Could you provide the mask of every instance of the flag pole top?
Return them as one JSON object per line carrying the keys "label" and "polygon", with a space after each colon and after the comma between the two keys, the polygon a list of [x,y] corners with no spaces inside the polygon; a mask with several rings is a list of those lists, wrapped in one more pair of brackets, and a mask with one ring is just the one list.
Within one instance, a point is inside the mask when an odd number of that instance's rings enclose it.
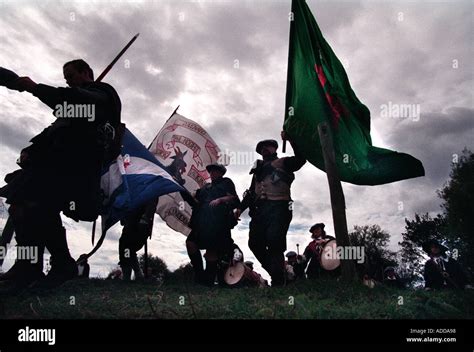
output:
{"label": "flag pole top", "polygon": [[179,110],[180,105],[178,105],[171,115],[170,117],[177,113],[178,108]]}

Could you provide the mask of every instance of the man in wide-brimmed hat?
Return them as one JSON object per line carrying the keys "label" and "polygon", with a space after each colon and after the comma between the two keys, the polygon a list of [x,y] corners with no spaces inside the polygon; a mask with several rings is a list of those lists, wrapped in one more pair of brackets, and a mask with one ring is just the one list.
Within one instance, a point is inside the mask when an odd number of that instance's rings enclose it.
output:
{"label": "man in wide-brimmed hat", "polygon": [[[186,243],[187,251],[191,261],[195,274],[195,282],[209,286],[214,285],[218,269],[218,263],[220,259],[227,255],[233,258],[235,249],[238,248],[231,237],[231,230],[237,222],[234,220],[233,211],[240,203],[234,184],[230,178],[223,177],[227,171],[226,167],[221,164],[214,163],[207,166],[206,169],[210,174],[211,182],[205,185],[197,191],[194,197],[188,193],[182,192],[183,199],[191,205],[193,210],[190,222],[191,232],[187,238]],[[200,249],[206,249],[205,257],[206,261],[206,270],[203,269],[203,262]]]}
{"label": "man in wide-brimmed hat", "polygon": [[[250,172],[252,179],[249,190],[245,194],[240,208],[236,214],[237,218],[246,208],[250,208],[249,214],[251,218],[249,238],[249,247],[263,267],[270,275],[272,279],[272,286],[285,285],[285,264],[284,253],[286,249],[286,236],[292,217],[292,202],[290,188],[295,178],[294,173],[302,167],[306,161],[292,142],[295,157],[278,157],[277,152],[278,145],[277,141],[270,139],[259,141],[256,147],[256,152],[262,156],[263,160],[258,160]],[[283,140],[291,140],[286,133],[282,132],[281,136]]]}
{"label": "man in wide-brimmed hat", "polygon": [[310,227],[309,231],[311,234],[312,241],[307,245],[303,254],[303,259],[307,264],[306,273],[308,278],[319,278],[324,271],[320,263],[320,257],[324,246],[327,242],[331,240],[335,240],[336,239],[332,236],[327,235],[324,229],[326,225],[323,223],[316,223]]}
{"label": "man in wide-brimmed hat", "polygon": [[450,257],[446,257],[447,248],[435,240],[429,240],[424,243],[422,247],[425,252],[431,257],[425,264],[424,271],[425,289],[430,290],[430,289],[453,288],[464,288],[467,282],[466,277],[461,267],[457,261]]}

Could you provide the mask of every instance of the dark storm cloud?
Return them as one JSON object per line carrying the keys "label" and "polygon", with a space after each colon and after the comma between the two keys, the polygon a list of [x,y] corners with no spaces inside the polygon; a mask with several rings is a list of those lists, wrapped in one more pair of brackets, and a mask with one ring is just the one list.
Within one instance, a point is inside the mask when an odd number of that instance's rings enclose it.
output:
{"label": "dark storm cloud", "polygon": [[449,3],[438,3],[434,6],[420,2],[393,2],[385,3],[370,1],[363,3],[363,10],[351,26],[324,32],[327,39],[340,59],[347,64],[347,72],[356,94],[371,110],[373,127],[382,132],[391,128],[393,122],[384,120],[380,113],[380,106],[390,101],[399,104],[420,104],[423,112],[438,111],[450,106],[461,106],[472,107],[473,103],[472,96],[469,92],[472,88],[473,71],[470,63],[472,55],[472,26],[470,5],[466,2],[457,2],[455,7]]}
{"label": "dark storm cloud", "polygon": [[425,168],[426,176],[434,187],[439,187],[448,177],[452,162],[456,160],[456,155],[460,155],[464,147],[474,151],[474,144],[472,136],[474,135],[474,109],[452,107],[443,112],[421,114],[419,122],[408,119],[399,122],[387,137],[390,144],[396,145],[399,150],[410,153],[420,159],[423,163]]}

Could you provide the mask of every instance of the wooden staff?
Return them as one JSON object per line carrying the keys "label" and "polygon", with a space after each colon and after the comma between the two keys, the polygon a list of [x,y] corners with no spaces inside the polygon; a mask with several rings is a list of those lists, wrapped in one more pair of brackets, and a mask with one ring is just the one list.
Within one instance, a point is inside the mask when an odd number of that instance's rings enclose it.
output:
{"label": "wooden staff", "polygon": [[[96,82],[100,82],[108,73],[119,59],[128,49],[138,37],[140,33],[137,33],[127,44],[119,53],[113,60],[99,76],[95,81]],[[92,245],[94,245],[95,240],[96,220],[94,220],[92,227],[92,235],[91,237]]]}
{"label": "wooden staff", "polygon": [[119,53],[113,60],[99,76],[96,80],[96,82],[100,82],[112,68],[115,64],[120,58],[139,36],[139,33],[137,33],[127,44]]}

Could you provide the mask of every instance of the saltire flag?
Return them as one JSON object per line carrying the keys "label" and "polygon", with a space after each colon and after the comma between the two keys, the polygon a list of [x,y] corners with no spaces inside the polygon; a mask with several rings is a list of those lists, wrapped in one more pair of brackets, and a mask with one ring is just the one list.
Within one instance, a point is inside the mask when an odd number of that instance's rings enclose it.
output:
{"label": "saltire flag", "polygon": [[169,193],[183,191],[183,187],[178,184],[170,175],[165,168],[129,130],[126,128],[122,140],[122,146],[121,153],[117,158],[103,173],[101,180],[101,188],[105,195],[105,200],[103,204],[102,225],[102,229],[103,233],[129,213],[152,200]]}
{"label": "saltire flag", "polygon": [[327,122],[331,128],[339,177],[343,181],[359,185],[378,185],[425,175],[422,163],[410,155],[373,146],[370,134],[370,110],[357,98],[350,85],[349,80],[343,66],[323,36],[309,8],[304,0],[292,0],[293,19],[290,25],[290,34],[284,130],[288,132],[297,147],[310,163],[324,171],[324,162],[317,127],[320,122]]}
{"label": "saltire flag", "polygon": [[[197,123],[179,114],[175,111],[158,133],[150,145],[149,150],[165,167],[168,172],[189,192],[193,193],[210,181],[210,177],[205,166],[219,161],[220,149],[208,133]],[[183,199],[179,193],[170,193],[159,198],[156,211],[170,228],[187,236],[191,230],[188,226],[192,211],[191,207]]]}

